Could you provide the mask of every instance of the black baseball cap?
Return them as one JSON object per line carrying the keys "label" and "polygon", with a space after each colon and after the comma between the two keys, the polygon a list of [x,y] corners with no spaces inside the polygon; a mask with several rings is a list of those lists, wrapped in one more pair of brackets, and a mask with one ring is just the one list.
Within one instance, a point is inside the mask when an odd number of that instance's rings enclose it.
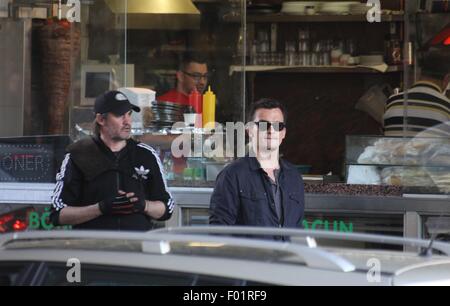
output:
{"label": "black baseball cap", "polygon": [[132,110],[136,112],[140,112],[142,110],[138,106],[131,104],[126,95],[119,91],[110,91],[103,94],[96,98],[94,109],[94,114],[101,114],[112,113],[119,116],[124,114]]}

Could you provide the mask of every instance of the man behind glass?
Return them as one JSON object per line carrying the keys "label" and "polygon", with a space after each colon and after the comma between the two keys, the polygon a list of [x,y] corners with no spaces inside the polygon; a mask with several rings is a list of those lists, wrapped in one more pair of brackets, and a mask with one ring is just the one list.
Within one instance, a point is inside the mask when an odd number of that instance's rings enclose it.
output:
{"label": "man behind glass", "polygon": [[449,52],[435,49],[432,49],[424,53],[420,61],[421,75],[417,82],[406,92],[401,92],[390,97],[386,103],[386,108],[384,116],[384,126],[385,136],[415,136],[418,132],[425,136],[425,131],[429,136],[436,137],[450,137],[450,132],[444,123],[450,121],[450,102],[449,98],[445,96],[445,91],[450,82],[450,56]]}
{"label": "man behind glass", "polygon": [[189,94],[196,89],[200,94],[204,94],[208,81],[208,66],[206,58],[203,54],[191,52],[184,53],[176,75],[177,84],[175,88],[157,98],[158,101],[172,102],[184,105],[189,105]]}

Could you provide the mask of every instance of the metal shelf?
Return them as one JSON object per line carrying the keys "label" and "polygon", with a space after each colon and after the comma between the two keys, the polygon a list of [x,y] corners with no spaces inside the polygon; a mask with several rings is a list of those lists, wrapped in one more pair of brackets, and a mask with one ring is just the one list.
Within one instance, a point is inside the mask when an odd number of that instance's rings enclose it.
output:
{"label": "metal shelf", "polygon": [[229,72],[231,76],[234,72],[262,72],[285,73],[342,73],[371,74],[386,73],[403,72],[403,66],[388,66],[386,71],[381,71],[374,68],[357,66],[292,66],[294,67],[286,66],[270,66],[252,65],[246,66],[232,65]]}
{"label": "metal shelf", "polygon": [[[275,22],[281,23],[284,22],[368,22],[366,16],[367,15],[292,15],[277,13],[278,14],[251,15],[247,15],[247,23],[252,23]],[[400,22],[404,21],[404,14],[396,14],[394,15],[383,15],[381,21],[382,22]],[[237,15],[225,15],[222,19],[226,22],[241,22],[241,16]]]}

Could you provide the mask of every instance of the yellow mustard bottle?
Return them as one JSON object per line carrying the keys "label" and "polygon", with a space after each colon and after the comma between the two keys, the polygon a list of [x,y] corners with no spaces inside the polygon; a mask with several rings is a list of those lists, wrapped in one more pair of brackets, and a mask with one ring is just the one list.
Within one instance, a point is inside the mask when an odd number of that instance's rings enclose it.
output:
{"label": "yellow mustard bottle", "polygon": [[215,128],[215,121],[216,99],[216,95],[211,91],[211,87],[209,86],[207,91],[203,96],[203,128],[207,129],[211,129]]}

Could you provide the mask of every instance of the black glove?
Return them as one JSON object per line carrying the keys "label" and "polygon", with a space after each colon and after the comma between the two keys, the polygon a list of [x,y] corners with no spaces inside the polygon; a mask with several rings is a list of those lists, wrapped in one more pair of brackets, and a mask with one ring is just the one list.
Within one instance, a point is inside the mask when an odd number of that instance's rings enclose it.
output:
{"label": "black glove", "polygon": [[129,198],[125,195],[117,195],[115,198],[104,200],[99,203],[99,208],[103,215],[127,215],[135,213],[135,206],[136,202],[131,202],[131,198]]}
{"label": "black glove", "polygon": [[146,203],[145,199],[143,198],[138,198],[138,200],[132,204],[134,204],[134,213],[139,213],[143,214],[145,213]]}

